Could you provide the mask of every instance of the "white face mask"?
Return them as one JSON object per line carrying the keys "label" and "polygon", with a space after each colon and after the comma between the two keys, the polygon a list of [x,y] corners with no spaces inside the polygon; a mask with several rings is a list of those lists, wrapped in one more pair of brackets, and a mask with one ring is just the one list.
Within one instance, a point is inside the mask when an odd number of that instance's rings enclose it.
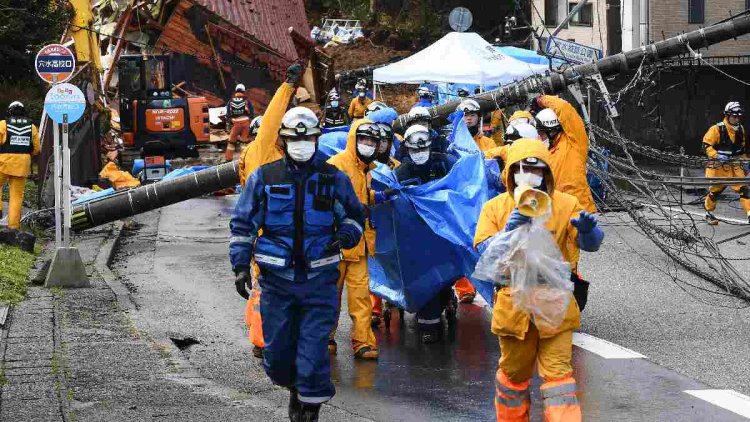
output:
{"label": "white face mask", "polygon": [[523,165],[519,165],[519,172],[514,174],[514,181],[517,188],[524,186],[535,188],[539,188],[543,182],[543,176],[534,173],[528,172],[523,172]]}
{"label": "white face mask", "polygon": [[412,160],[415,164],[419,165],[423,164],[427,162],[430,156],[430,151],[428,150],[429,151],[413,152],[409,151],[409,155]]}
{"label": "white face mask", "polygon": [[298,141],[287,143],[287,152],[292,159],[297,162],[302,163],[308,162],[314,155],[316,151],[316,142],[312,141]]}
{"label": "white face mask", "polygon": [[362,157],[368,158],[372,157],[375,153],[376,149],[374,146],[361,144],[357,144],[357,149],[359,153]]}

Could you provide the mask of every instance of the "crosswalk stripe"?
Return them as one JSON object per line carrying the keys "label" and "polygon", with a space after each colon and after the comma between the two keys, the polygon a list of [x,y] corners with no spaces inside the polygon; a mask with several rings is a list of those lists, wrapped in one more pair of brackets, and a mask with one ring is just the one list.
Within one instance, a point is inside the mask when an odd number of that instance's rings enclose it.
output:
{"label": "crosswalk stripe", "polygon": [[646,358],[646,356],[611,342],[583,333],[573,333],[573,344],[581,348],[598,355],[606,359],[629,359]]}
{"label": "crosswalk stripe", "polygon": [[700,399],[749,419],[750,419],[750,398],[733,390],[686,390],[683,392]]}

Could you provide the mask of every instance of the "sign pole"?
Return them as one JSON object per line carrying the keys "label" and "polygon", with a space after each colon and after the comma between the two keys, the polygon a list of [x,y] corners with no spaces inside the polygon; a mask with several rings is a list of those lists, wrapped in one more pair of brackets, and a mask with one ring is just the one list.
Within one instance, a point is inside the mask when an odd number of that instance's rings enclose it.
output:
{"label": "sign pole", "polygon": [[60,141],[60,129],[58,124],[53,122],[52,128],[53,130],[53,145],[54,167],[54,177],[55,205],[54,209],[55,215],[55,240],[56,248],[62,247],[62,229],[61,212],[62,200],[61,195],[62,189],[62,169]]}
{"label": "sign pole", "polygon": [[[55,200],[56,248],[45,282],[45,287],[91,287],[80,253],[77,248],[71,245],[71,155],[69,141],[70,123],[76,122],[83,116],[86,106],[85,96],[77,86],[67,83],[58,83],[49,90],[45,99],[45,111],[54,123]],[[60,80],[53,74],[50,79]],[[59,138],[62,130],[62,139]]]}
{"label": "sign pole", "polygon": [[62,147],[63,166],[62,164],[63,176],[63,190],[62,194],[63,200],[63,247],[70,248],[71,207],[71,191],[70,186],[71,182],[70,171],[70,159],[68,115],[64,113],[63,117],[62,132],[63,130],[62,139],[63,144]]}

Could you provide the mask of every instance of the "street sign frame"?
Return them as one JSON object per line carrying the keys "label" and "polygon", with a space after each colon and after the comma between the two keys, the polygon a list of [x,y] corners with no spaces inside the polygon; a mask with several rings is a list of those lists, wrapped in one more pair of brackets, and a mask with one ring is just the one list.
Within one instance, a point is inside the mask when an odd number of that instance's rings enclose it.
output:
{"label": "street sign frame", "polygon": [[549,37],[545,46],[545,51],[549,56],[564,60],[574,64],[585,64],[603,58],[603,50],[593,47],[571,41],[566,40],[556,37]]}
{"label": "street sign frame", "polygon": [[[44,81],[48,83],[55,84],[64,83],[71,79],[75,72],[76,64],[75,56],[70,49],[63,45],[59,44],[50,44],[40,49],[35,58],[35,69],[39,77]],[[58,67],[66,71],[42,71],[45,66],[53,69]],[[65,66],[58,65],[61,61]]]}

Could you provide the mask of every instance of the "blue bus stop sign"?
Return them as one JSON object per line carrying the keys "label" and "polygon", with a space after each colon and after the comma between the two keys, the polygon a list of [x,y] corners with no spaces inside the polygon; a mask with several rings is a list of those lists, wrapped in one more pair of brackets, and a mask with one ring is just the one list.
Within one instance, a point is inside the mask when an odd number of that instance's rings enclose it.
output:
{"label": "blue bus stop sign", "polygon": [[64,115],[67,115],[67,123],[73,123],[81,118],[86,108],[86,99],[82,91],[75,85],[68,83],[53,85],[46,95],[45,100],[44,109],[47,114],[53,121],[59,124],[63,123]]}

